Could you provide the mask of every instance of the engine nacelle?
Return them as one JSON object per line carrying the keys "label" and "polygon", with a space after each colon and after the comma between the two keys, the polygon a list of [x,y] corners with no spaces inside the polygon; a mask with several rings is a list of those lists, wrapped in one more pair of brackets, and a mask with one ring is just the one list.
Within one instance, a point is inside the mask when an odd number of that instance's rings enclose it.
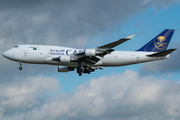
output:
{"label": "engine nacelle", "polygon": [[91,56],[102,55],[103,53],[103,51],[98,51],[95,49],[86,49],[84,50],[85,56]]}
{"label": "engine nacelle", "polygon": [[70,56],[63,55],[59,56],[60,63],[61,62],[66,62],[66,63],[71,61],[71,57]]}
{"label": "engine nacelle", "polygon": [[85,55],[88,56],[96,56],[96,50],[94,49],[85,49]]}
{"label": "engine nacelle", "polygon": [[63,72],[74,71],[74,68],[66,66],[58,66],[58,72]]}

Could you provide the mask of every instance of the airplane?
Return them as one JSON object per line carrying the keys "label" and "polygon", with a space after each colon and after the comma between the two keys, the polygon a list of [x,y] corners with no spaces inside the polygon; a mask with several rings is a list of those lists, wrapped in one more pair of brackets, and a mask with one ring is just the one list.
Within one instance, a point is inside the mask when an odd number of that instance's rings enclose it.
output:
{"label": "airplane", "polygon": [[115,51],[113,48],[133,38],[135,34],[133,34],[125,38],[120,39],[116,41],[95,48],[89,49],[77,49],[73,48],[56,46],[44,45],[18,45],[9,50],[4,52],[2,55],[6,58],[10,60],[18,62],[20,66],[19,65],[19,70],[22,70],[22,63],[39,64],[45,64],[58,66],[58,72],[65,72],[72,71],[76,70],[80,77],[83,73],[91,74],[89,73],[93,72],[98,69],[102,69],[105,67],[112,67],[129,65],[147,62],[159,60],[167,59],[170,57],[170,53],[171,53],[177,49],[170,49],[166,50],[170,41],[175,30],[173,29],[166,29],[163,31],[138,50],[132,51]]}

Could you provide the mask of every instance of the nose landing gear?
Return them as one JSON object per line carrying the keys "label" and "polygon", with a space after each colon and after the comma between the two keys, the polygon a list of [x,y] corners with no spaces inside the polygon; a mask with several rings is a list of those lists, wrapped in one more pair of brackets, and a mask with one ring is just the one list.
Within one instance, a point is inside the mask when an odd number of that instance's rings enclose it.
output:
{"label": "nose landing gear", "polygon": [[22,70],[21,64],[22,65],[19,61],[20,68],[19,66],[19,70]]}
{"label": "nose landing gear", "polygon": [[19,70],[22,70],[22,67],[19,67]]}

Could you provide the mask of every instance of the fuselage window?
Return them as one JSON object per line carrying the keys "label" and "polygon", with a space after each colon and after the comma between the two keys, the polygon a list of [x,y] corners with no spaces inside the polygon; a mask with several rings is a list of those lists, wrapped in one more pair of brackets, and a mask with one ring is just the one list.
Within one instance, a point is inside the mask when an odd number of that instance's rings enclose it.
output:
{"label": "fuselage window", "polygon": [[13,46],[16,48],[18,48],[18,46]]}

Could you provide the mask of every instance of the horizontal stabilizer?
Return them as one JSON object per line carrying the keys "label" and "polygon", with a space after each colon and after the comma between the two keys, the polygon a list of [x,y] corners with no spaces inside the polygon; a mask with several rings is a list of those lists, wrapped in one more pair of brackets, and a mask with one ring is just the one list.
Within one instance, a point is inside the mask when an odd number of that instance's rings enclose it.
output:
{"label": "horizontal stabilizer", "polygon": [[146,56],[150,57],[162,57],[167,55],[171,53],[177,49],[170,49],[168,50],[167,50],[160,52],[149,55]]}

